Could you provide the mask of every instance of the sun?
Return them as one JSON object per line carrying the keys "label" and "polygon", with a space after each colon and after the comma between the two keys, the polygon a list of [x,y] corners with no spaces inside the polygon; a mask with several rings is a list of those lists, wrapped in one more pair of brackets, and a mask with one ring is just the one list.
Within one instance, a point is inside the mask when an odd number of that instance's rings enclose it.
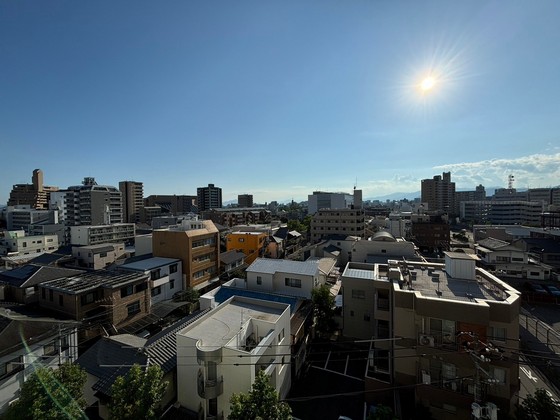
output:
{"label": "sun", "polygon": [[434,86],[436,83],[436,81],[434,77],[428,76],[430,77],[426,77],[421,83],[420,86],[421,90],[425,92],[431,90]]}

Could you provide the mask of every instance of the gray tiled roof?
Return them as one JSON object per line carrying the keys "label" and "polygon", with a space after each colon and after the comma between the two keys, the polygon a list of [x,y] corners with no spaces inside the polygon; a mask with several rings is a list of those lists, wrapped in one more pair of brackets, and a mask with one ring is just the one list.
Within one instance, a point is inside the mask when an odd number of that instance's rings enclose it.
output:
{"label": "gray tiled roof", "polygon": [[82,270],[69,269],[60,267],[44,266],[29,264],[0,274],[0,281],[16,287],[30,287],[44,282],[58,279],[82,273]]}
{"label": "gray tiled roof", "polygon": [[306,275],[315,275],[318,270],[319,261],[300,261],[282,260],[274,259],[258,258],[245,270],[249,272],[273,274],[277,272]]}

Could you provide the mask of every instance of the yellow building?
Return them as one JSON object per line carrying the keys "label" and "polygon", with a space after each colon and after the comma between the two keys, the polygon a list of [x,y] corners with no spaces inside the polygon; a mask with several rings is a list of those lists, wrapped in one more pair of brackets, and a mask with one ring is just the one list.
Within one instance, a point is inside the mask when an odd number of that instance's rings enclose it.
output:
{"label": "yellow building", "polygon": [[234,232],[227,235],[227,251],[236,250],[243,252],[245,255],[245,262],[250,265],[256,258],[264,255],[268,234],[264,232]]}
{"label": "yellow building", "polygon": [[196,289],[202,289],[206,287],[209,281],[219,276],[219,232],[212,221],[190,221],[184,220],[182,224],[168,229],[157,229],[153,231],[152,241],[153,257],[176,258],[182,260],[183,280],[183,288],[192,287]]}

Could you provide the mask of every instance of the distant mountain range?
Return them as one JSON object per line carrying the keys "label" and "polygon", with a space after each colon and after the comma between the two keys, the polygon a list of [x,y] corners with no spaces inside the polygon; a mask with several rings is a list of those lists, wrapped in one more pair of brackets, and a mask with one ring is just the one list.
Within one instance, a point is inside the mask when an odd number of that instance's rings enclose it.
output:
{"label": "distant mountain range", "polygon": [[[373,197],[369,198],[365,198],[365,200],[378,200],[383,202],[387,200],[392,201],[394,200],[397,201],[404,199],[413,200],[416,198],[420,198],[421,194],[420,190],[415,192],[399,192],[393,193],[386,195]],[[485,187],[487,197],[494,195],[496,189],[505,188],[503,187]],[[471,191],[475,189],[469,188],[460,188],[455,191]],[[520,192],[526,191],[526,188],[520,188],[516,190]]]}

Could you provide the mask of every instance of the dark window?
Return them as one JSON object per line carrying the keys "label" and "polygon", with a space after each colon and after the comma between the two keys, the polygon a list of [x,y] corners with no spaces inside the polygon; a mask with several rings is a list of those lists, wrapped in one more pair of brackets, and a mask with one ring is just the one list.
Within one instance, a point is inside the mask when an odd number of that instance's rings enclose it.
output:
{"label": "dark window", "polygon": [[49,300],[52,302],[54,299],[54,294],[52,289],[50,290],[49,291]]}
{"label": "dark window", "polygon": [[152,288],[151,293],[152,296],[156,296],[161,294],[161,286],[157,286],[159,287]]}
{"label": "dark window", "polygon": [[23,369],[23,366],[21,356],[19,356],[5,363],[0,363],[0,377],[8,376],[18,371]]}
{"label": "dark window", "polygon": [[160,278],[161,278],[160,271],[160,269],[156,269],[151,271],[151,280],[156,280]]}
{"label": "dark window", "polygon": [[121,288],[121,298],[123,298],[132,295],[134,292],[133,285],[131,285]]}
{"label": "dark window", "polygon": [[63,301],[64,303],[63,295],[59,295],[59,304],[60,306],[64,306],[64,305]]}
{"label": "dark window", "polygon": [[41,291],[42,299],[46,299],[46,289],[42,288]]}
{"label": "dark window", "polygon": [[137,284],[135,287],[135,292],[137,293],[146,290],[148,286],[146,282],[145,283]]}
{"label": "dark window", "polygon": [[170,283],[170,289],[174,289],[175,280],[170,280],[169,285]]}
{"label": "dark window", "polygon": [[90,292],[90,293],[81,296],[81,302],[82,306],[84,306],[94,302],[95,300],[95,294],[94,292]]}
{"label": "dark window", "polygon": [[174,264],[170,265],[169,269],[169,273],[172,274],[177,272],[178,266],[177,264]]}
{"label": "dark window", "polygon": [[134,303],[127,305],[127,308],[128,316],[131,316],[136,314],[140,312],[140,301],[135,301]]}

